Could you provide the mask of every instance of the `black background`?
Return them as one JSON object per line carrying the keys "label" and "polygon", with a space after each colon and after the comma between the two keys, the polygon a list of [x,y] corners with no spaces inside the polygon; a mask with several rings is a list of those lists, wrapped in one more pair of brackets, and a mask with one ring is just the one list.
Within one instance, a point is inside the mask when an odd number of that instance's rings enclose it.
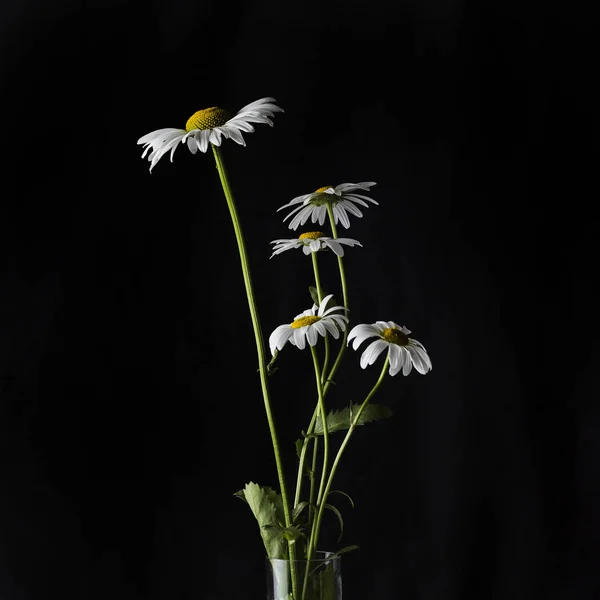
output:
{"label": "black background", "polygon": [[[337,496],[346,521],[343,542],[361,547],[344,558],[344,596],[350,599],[591,599],[599,597],[598,554],[599,433],[595,208],[593,19],[576,5],[468,1],[336,2],[168,2],[4,0],[1,14],[2,192],[1,210],[0,595],[1,600],[90,599],[259,599],[263,593],[263,550],[253,516],[232,494],[248,481],[277,485],[256,367],[254,342],[232,229],[212,157],[177,149],[173,164],[163,157],[150,176],[136,139],[154,129],[183,126],[193,111],[216,105],[235,111],[259,97],[273,96],[285,112],[246,136],[247,148],[228,142],[222,146],[247,240],[264,334],[310,306],[311,263],[298,251],[269,260],[271,239],[292,236],[275,210],[295,196],[342,182],[377,181],[370,195],[380,203],[339,233],[363,242],[346,255],[353,323],[393,320],[409,327],[433,357],[433,372],[386,379],[377,400],[394,408],[394,418],[358,430],[336,484],[354,498],[354,509]],[[314,398],[310,355],[287,346],[271,384],[289,478],[295,465],[293,442],[308,421]],[[369,390],[379,369],[359,370],[357,354],[349,351],[332,402],[337,407]]]}

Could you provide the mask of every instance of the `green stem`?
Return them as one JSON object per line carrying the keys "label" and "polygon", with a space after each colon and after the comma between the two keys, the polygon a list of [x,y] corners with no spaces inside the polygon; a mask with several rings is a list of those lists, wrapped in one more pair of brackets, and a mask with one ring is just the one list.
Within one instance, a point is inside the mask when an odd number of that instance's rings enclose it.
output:
{"label": "green stem", "polygon": [[314,505],[314,501],[316,489],[316,480],[315,476],[317,467],[318,451],[318,444],[319,438],[315,436],[313,439],[313,447],[312,466],[311,464],[312,471],[312,475],[310,484],[309,497],[309,519],[307,529],[310,530],[314,521],[316,514],[316,510]]}
{"label": "green stem", "polygon": [[329,434],[327,425],[325,405],[324,402],[323,389],[321,383],[321,375],[317,353],[314,347],[311,347],[315,372],[319,403],[319,410],[322,422],[323,434],[323,462],[320,482],[317,497],[316,504],[320,508],[317,517],[313,523],[307,550],[307,560],[311,560],[312,554],[316,549],[315,525],[317,521],[319,512],[321,512],[321,506],[327,480],[327,471],[329,459]]}
{"label": "green stem", "polygon": [[[329,383],[333,379],[340,365],[346,348],[349,331],[349,326],[347,326],[344,332],[342,342],[339,349],[338,354],[330,372],[326,376],[326,387]],[[343,296],[343,304],[346,310],[346,317],[349,309],[347,283],[345,271],[342,257],[337,256]],[[330,203],[327,203],[327,209],[333,238],[337,238],[338,236],[332,207]]]}
{"label": "green stem", "polygon": [[361,405],[359,409],[352,418],[352,421],[343,441],[340,446],[331,468],[321,503],[319,505],[317,515],[314,526],[315,536],[315,544],[317,543],[323,512],[327,497],[330,491],[334,476],[344,451],[350,440],[354,431],[359,423],[360,417],[373,396],[381,385],[386,374],[389,363],[389,354],[385,360],[379,378]]}
{"label": "green stem", "polygon": [[[282,461],[276,429],[270,401],[264,344],[262,334],[250,272],[249,263],[242,231],[233,196],[231,191],[222,157],[218,147],[211,144],[221,183],[230,213],[234,229],[239,252],[243,276],[254,333],[258,358],[261,387],[263,396],[266,414],[272,441],[284,512],[286,528],[292,525],[290,506],[288,500]],[[290,559],[295,559],[295,549],[294,542],[289,542]]]}
{"label": "green stem", "polygon": [[311,252],[312,261],[316,287],[318,296],[319,304],[322,302],[323,296],[322,286],[321,286],[319,270],[318,268],[317,253],[315,252]]}
{"label": "green stem", "polygon": [[[320,280],[319,268],[318,267],[317,252],[311,252],[312,261],[318,300],[320,305],[323,300],[323,292]],[[329,360],[329,335],[325,335],[325,353],[323,365],[321,372],[322,373],[321,384],[324,385],[325,377]]]}

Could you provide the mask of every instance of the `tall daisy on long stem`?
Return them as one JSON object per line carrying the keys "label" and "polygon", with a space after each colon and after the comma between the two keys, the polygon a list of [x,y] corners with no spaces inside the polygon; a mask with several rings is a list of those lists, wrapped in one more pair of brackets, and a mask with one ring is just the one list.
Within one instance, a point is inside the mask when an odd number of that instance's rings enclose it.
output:
{"label": "tall daisy on long stem", "polygon": [[[188,119],[185,129],[168,128],[157,130],[141,137],[137,142],[145,147],[142,157],[151,149],[148,159],[151,163],[150,171],[168,151],[172,162],[175,151],[179,143],[186,143],[189,150],[194,154],[199,150],[204,153],[211,147],[234,229],[256,344],[262,393],[274,452],[286,528],[293,524],[279,443],[272,410],[268,382],[268,374],[263,337],[251,276],[245,241],[223,159],[219,148],[223,138],[230,139],[239,144],[245,146],[245,141],[241,132],[254,132],[253,123],[263,123],[273,126],[272,118],[276,112],[283,112],[275,103],[275,98],[266,97],[245,106],[234,116],[217,106],[198,111]],[[291,559],[295,559],[295,548],[293,540],[288,545]]]}

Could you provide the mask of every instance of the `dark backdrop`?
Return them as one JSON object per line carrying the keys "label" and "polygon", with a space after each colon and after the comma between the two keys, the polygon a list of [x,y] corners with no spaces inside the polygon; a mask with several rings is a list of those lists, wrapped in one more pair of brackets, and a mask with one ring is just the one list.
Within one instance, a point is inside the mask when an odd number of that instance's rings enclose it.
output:
{"label": "dark backdrop", "polygon": [[[260,599],[263,589],[263,551],[255,521],[246,506],[231,495],[248,481],[277,485],[256,370],[255,349],[233,233],[211,154],[193,156],[183,147],[149,173],[136,139],[155,128],[182,127],[193,111],[215,105],[236,110],[259,97],[273,96],[285,112],[246,137],[246,149],[229,141],[223,147],[248,245],[265,334],[309,306],[310,262],[298,251],[269,260],[271,239],[292,236],[275,210],[297,195],[340,182],[376,181],[371,196],[380,203],[342,232],[364,244],[346,253],[353,323],[390,319],[408,326],[432,356],[433,372],[386,379],[377,400],[393,408],[394,418],[358,430],[336,484],[354,498],[355,509],[336,499],[345,517],[344,543],[361,547],[344,558],[345,598],[352,599],[591,599],[600,597],[598,574],[598,380],[595,205],[593,20],[576,6],[488,1],[255,2],[4,0],[0,22],[2,103],[0,497],[0,596],[3,600],[90,599]],[[288,473],[295,467],[293,442],[307,422],[313,400],[309,354],[289,347],[271,381]],[[370,389],[379,367],[362,372],[351,350],[331,400],[337,407]]]}

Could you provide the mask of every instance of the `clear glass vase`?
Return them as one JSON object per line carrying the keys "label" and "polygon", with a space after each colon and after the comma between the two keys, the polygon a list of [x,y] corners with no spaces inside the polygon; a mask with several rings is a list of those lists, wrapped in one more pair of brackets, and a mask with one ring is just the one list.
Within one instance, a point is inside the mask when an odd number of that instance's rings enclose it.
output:
{"label": "clear glass vase", "polygon": [[329,552],[317,551],[313,560],[306,560],[266,559],[267,587],[267,593],[266,600],[342,600],[342,590],[341,557]]}

